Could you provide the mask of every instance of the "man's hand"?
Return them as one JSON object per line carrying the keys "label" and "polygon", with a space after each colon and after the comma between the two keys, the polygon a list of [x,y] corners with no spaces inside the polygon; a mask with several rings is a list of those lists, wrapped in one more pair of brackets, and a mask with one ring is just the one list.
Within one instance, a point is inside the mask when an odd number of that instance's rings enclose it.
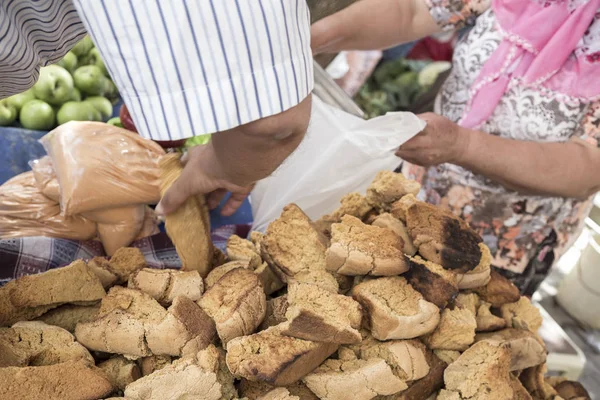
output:
{"label": "man's hand", "polygon": [[426,167],[447,163],[459,163],[469,144],[471,131],[463,128],[446,118],[432,113],[428,113],[418,116],[427,123],[425,129],[400,147],[396,152],[397,156],[410,163]]}
{"label": "man's hand", "polygon": [[221,213],[225,216],[230,216],[240,207],[254,186],[241,187],[230,182],[224,174],[214,154],[211,144],[191,148],[181,159],[184,166],[182,174],[165,194],[156,208],[157,213],[164,216],[173,212],[178,208],[191,196],[205,194],[209,208],[213,209],[217,207],[228,192],[232,194],[224,206]]}

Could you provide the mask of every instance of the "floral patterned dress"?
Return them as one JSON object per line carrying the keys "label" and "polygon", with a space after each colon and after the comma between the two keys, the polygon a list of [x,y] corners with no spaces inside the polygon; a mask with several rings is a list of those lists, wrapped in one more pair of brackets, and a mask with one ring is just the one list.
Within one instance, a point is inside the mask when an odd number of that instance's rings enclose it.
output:
{"label": "floral patterned dress", "polygon": [[[466,220],[483,238],[494,256],[493,264],[518,285],[522,292],[529,295],[533,293],[547,274],[553,263],[576,238],[591,207],[591,200],[585,201],[554,197],[524,196],[509,190],[483,176],[475,174],[456,165],[446,164],[426,169],[406,163],[402,169],[406,176],[421,182],[423,186],[422,199],[449,209]],[[487,133],[510,139],[543,142],[563,142],[573,137],[579,137],[598,146],[600,113],[599,104],[583,105],[568,104],[559,100],[555,95],[515,84],[510,86],[492,115],[480,129]],[[457,44],[453,59],[453,69],[437,98],[435,112],[455,122],[459,121],[469,100],[469,90],[486,61],[500,44],[502,37],[489,2],[485,0],[428,0],[431,15],[446,30],[458,29],[470,25],[474,26]],[[600,48],[600,12],[579,44],[577,51],[588,57],[596,57]]]}

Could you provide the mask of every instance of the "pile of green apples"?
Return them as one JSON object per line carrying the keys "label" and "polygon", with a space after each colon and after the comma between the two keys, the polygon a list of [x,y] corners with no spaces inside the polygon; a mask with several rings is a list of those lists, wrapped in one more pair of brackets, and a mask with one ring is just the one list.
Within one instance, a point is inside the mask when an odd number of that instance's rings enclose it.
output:
{"label": "pile of green apples", "polygon": [[36,130],[50,130],[57,126],[70,121],[107,121],[113,113],[113,105],[118,102],[119,96],[117,89],[110,77],[98,50],[90,38],[86,36],[56,64],[40,68],[39,79],[33,87],[22,93],[0,100],[0,126],[20,126],[27,129]]}

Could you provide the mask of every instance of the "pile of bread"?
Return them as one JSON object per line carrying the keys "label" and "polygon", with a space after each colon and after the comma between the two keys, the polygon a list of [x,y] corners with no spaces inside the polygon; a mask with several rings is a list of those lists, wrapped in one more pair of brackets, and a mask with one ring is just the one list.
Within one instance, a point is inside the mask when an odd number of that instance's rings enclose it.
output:
{"label": "pile of bread", "polygon": [[66,267],[14,280],[0,289],[0,360],[0,399],[102,399],[117,395],[132,400],[207,400],[260,399],[264,400],[421,399],[457,400],[532,399],[590,399],[582,385],[559,378],[544,378],[547,349],[536,333],[543,321],[537,309],[508,281],[490,267],[490,252],[468,225],[444,210],[416,200],[419,185],[398,174],[384,171],[377,176],[365,196],[353,193],[343,198],[339,209],[313,223],[296,205],[289,205],[263,234],[254,232],[249,241],[235,236],[229,240],[226,255],[214,249],[199,251],[202,257],[213,254],[210,270],[148,270],[138,249],[122,248],[109,259],[79,260]]}

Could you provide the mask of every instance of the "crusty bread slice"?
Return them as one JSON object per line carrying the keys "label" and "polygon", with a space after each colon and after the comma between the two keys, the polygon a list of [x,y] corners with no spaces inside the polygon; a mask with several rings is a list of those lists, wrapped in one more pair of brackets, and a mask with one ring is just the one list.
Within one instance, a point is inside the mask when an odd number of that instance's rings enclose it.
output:
{"label": "crusty bread slice", "polygon": [[106,291],[111,287],[116,284],[119,278],[116,274],[112,272],[110,268],[110,264],[107,258],[103,257],[95,257],[88,261],[88,266],[92,271],[99,279]]}
{"label": "crusty bread slice", "polygon": [[69,361],[53,365],[25,367],[14,367],[0,368],[0,399],[41,400],[95,400],[103,398],[113,391],[112,385],[100,369],[83,360]]}
{"label": "crusty bread slice", "polygon": [[401,238],[403,242],[403,252],[408,255],[413,256],[418,252],[412,241],[405,224],[400,220],[396,218],[392,215],[388,213],[384,213],[377,216],[372,223],[373,226],[377,226],[381,228],[385,228],[391,231]]}
{"label": "crusty bread slice", "polygon": [[480,300],[477,294],[473,293],[460,292],[454,300],[453,305],[455,306],[452,308],[459,308],[469,310],[475,317],[479,308]]}
{"label": "crusty bread slice", "polygon": [[227,241],[226,249],[229,260],[234,261],[242,261],[247,263],[250,269],[254,270],[260,266],[263,262],[260,254],[257,250],[255,245],[250,240],[243,239],[236,235],[232,235]]}
{"label": "crusty bread slice", "polygon": [[342,344],[359,343],[362,338],[359,330],[362,319],[361,305],[349,297],[330,292],[316,285],[304,283],[288,285],[287,307],[286,314],[287,321],[280,326],[282,334],[302,339],[320,342],[328,342]]}
{"label": "crusty bread slice", "polygon": [[285,286],[284,282],[280,278],[273,269],[267,262],[263,262],[260,266],[257,267],[254,271],[258,276],[263,286],[266,295],[269,296],[281,289]]}
{"label": "crusty bread slice", "polygon": [[24,276],[9,282],[0,289],[0,326],[9,326],[19,321],[37,318],[49,310],[67,303],[84,304],[99,301],[106,293],[100,281],[83,260],[78,260],[68,266],[50,270],[40,274]]}
{"label": "crusty bread slice", "polygon": [[511,357],[510,371],[518,371],[537,366],[546,362],[547,352],[546,348],[542,340],[535,334],[527,330],[515,329],[508,328],[497,332],[478,334],[475,339],[478,342],[483,340],[494,341],[507,344]]}
{"label": "crusty bread slice", "polygon": [[165,307],[170,305],[177,296],[184,296],[194,301],[196,301],[200,299],[204,290],[204,283],[198,271],[182,271],[166,269],[164,270],[145,268],[134,272],[129,279],[128,288],[136,289],[148,294]]}
{"label": "crusty bread slice", "polygon": [[455,308],[454,310],[446,309],[442,311],[441,318],[437,327],[433,333],[423,338],[426,345],[431,349],[463,351],[467,349],[470,345],[474,343],[475,338],[476,322],[475,315],[467,309]]}
{"label": "crusty bread slice", "polygon": [[289,305],[288,302],[288,295],[286,294],[281,296],[270,299],[267,302],[265,317],[263,321],[259,327],[259,332],[273,326],[276,326],[286,321],[287,321],[286,314]]}
{"label": "crusty bread slice", "polygon": [[391,368],[383,359],[374,358],[367,360],[356,360],[348,361],[329,359],[318,368],[303,379],[307,386],[321,399],[336,400],[346,400],[351,393],[351,399],[360,400],[370,400],[377,396],[393,395],[406,389],[408,385],[394,374]]}
{"label": "crusty bread slice", "polygon": [[[239,386],[239,393],[240,397],[249,399],[250,400],[257,400],[262,396],[277,388],[264,382],[255,382],[244,379],[241,379]],[[300,381],[285,387],[291,395],[299,398],[299,400],[320,400],[303,382]]]}
{"label": "crusty bread slice", "polygon": [[409,258],[410,270],[404,275],[413,288],[420,292],[426,300],[436,305],[443,310],[448,304],[458,293],[458,287],[456,278],[456,274],[443,268],[439,265],[425,260],[419,257]]}
{"label": "crusty bread slice", "polygon": [[141,373],[139,367],[135,362],[128,360],[121,356],[116,356],[97,365],[104,373],[115,390],[123,391],[127,385],[128,385],[141,377]]}
{"label": "crusty bread slice", "polygon": [[100,306],[99,304],[84,306],[72,305],[68,304],[49,311],[35,320],[41,321],[49,325],[59,326],[73,334],[78,323],[88,322],[92,321],[95,317],[99,310]]}
{"label": "crusty bread slice", "polygon": [[373,336],[379,340],[400,339],[412,339],[433,332],[438,324],[440,318],[439,309],[433,304],[425,300],[422,295],[411,287],[403,277],[385,277],[362,282],[355,287],[352,292],[354,298],[364,307]]}
{"label": "crusty bread slice", "polygon": [[288,285],[296,284],[301,283],[308,284],[312,284],[321,288],[331,293],[337,294],[339,291],[339,284],[334,275],[324,270],[310,270],[308,271],[304,271],[297,274],[293,277],[288,278]]}
{"label": "crusty bread slice", "polygon": [[338,345],[333,343],[323,343],[313,342],[282,335],[278,327],[273,327],[253,335],[236,338],[229,342],[227,346],[227,365],[234,376],[252,381],[262,381],[275,386],[285,386],[293,384],[315,369],[326,359],[337,350]]}
{"label": "crusty bread slice", "polygon": [[315,226],[326,235],[330,237],[332,224],[340,222],[342,217],[346,215],[350,215],[362,220],[366,217],[372,209],[372,206],[367,202],[367,198],[358,193],[349,193],[343,197],[340,201],[341,204],[339,208],[332,212],[331,214],[325,215],[315,222]]}
{"label": "crusty bread slice", "polygon": [[409,383],[409,388],[395,396],[384,397],[376,400],[427,400],[444,385],[443,377],[447,364],[430,352],[427,352],[427,362],[429,366],[429,373],[423,378]]}
{"label": "crusty bread slice", "polygon": [[251,271],[243,268],[238,268],[227,273],[212,286],[204,295],[198,303],[209,316],[214,320],[218,334],[224,346],[234,338],[254,333],[265,317],[266,311],[266,296],[258,276]]}
{"label": "crusty bread slice", "polygon": [[230,261],[226,263],[215,268],[209,272],[204,281],[206,286],[206,291],[210,288],[221,279],[224,275],[233,270],[239,268],[250,269],[249,265],[247,261]]}
{"label": "crusty bread slice", "polygon": [[479,295],[482,301],[488,302],[494,307],[498,308],[505,304],[518,302],[520,295],[519,289],[509,280],[502,275],[492,267],[490,274],[490,280],[485,287],[474,288],[473,291]]}
{"label": "crusty bread slice", "polygon": [[406,179],[401,173],[396,173],[392,171],[381,171],[376,176],[367,190],[366,198],[369,204],[378,209],[389,210],[392,204],[408,194],[417,196],[422,186],[416,181]]}
{"label": "crusty bread slice", "polygon": [[401,238],[389,230],[365,224],[353,216],[347,215],[342,218],[341,223],[337,223],[332,226],[332,232],[331,245],[327,251],[326,260],[327,270],[349,276],[362,275],[389,276],[401,274],[408,270],[408,261],[402,252],[403,242]]}
{"label": "crusty bread slice", "polygon": [[119,284],[127,282],[131,275],[137,271],[147,266],[147,264],[144,255],[139,248],[124,247],[117,250],[110,259],[109,262],[108,267],[111,272],[117,276]]}
{"label": "crusty bread slice", "polygon": [[492,313],[490,308],[492,304],[485,302],[481,302],[477,310],[476,318],[477,324],[477,332],[491,332],[500,330],[505,328],[507,323],[504,319],[497,316]]}
{"label": "crusty bread slice", "polygon": [[501,310],[501,315],[505,320],[508,328],[525,329],[537,334],[538,331],[542,325],[543,319],[539,310],[535,305],[533,305],[529,299],[525,297],[521,297],[517,302],[502,305]]}
{"label": "crusty bread slice", "polygon": [[153,355],[147,357],[141,358],[138,362],[140,369],[141,375],[146,376],[171,364],[172,360],[171,356],[164,355],[158,356]]}
{"label": "crusty bread slice", "polygon": [[481,258],[479,264],[472,270],[463,274],[464,273],[457,273],[457,282],[459,290],[469,289],[473,289],[485,286],[488,284],[491,279],[491,267],[492,257],[489,248],[483,243],[479,243],[479,247],[481,252]]}

